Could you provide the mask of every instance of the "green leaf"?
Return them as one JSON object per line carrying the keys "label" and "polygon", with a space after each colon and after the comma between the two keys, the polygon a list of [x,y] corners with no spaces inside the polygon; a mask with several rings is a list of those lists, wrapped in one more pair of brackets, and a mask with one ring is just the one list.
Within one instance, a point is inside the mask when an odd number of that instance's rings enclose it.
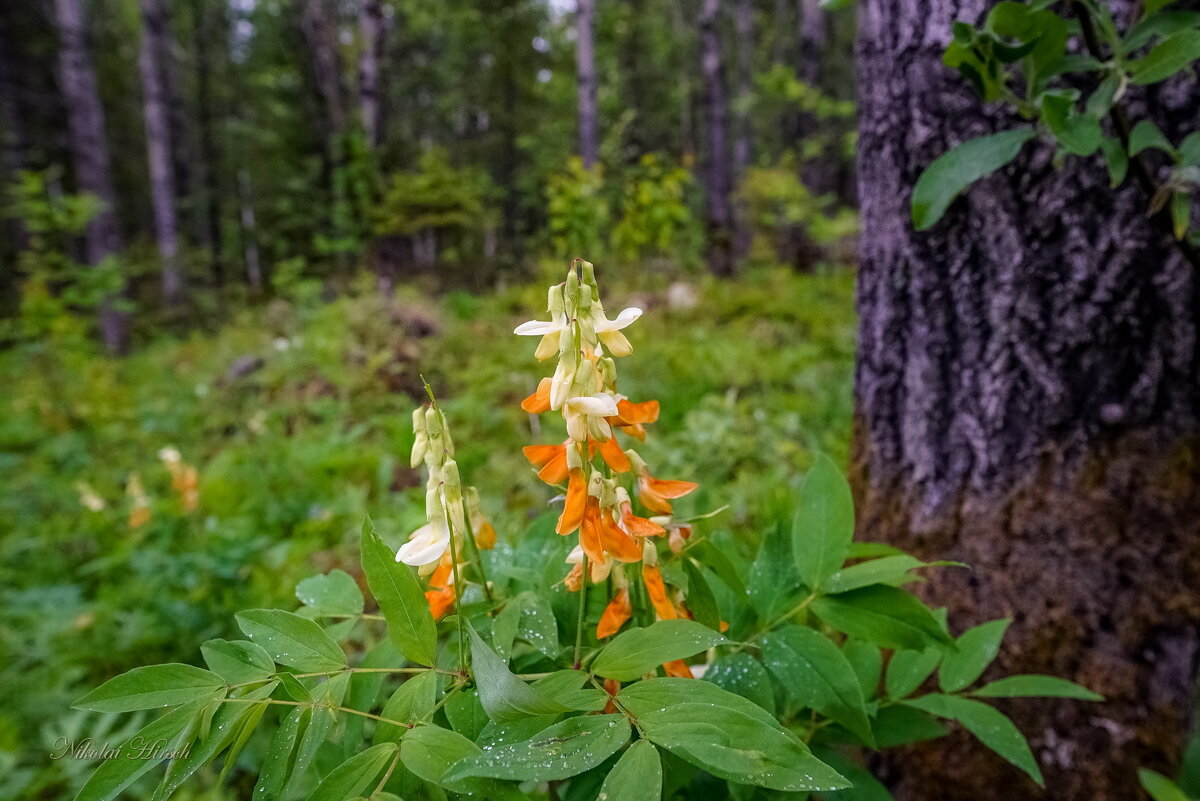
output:
{"label": "green leaf", "polygon": [[313,708],[309,722],[299,740],[287,793],[292,794],[297,790],[306,770],[315,758],[318,751],[325,742],[337,720],[332,708],[340,705],[349,686],[350,674],[343,673],[333,677],[314,688],[313,697],[317,705]]}
{"label": "green leaf", "polygon": [[920,651],[905,649],[895,651],[888,664],[886,680],[887,697],[896,700],[906,697],[919,688],[933,673],[943,656],[943,652],[935,647]]}
{"label": "green leaf", "polygon": [[946,654],[939,671],[939,685],[944,692],[951,693],[967,687],[978,679],[999,653],[1001,642],[1010,623],[1011,619],[997,619],[967,630],[956,639],[957,650]]}
{"label": "green leaf", "polygon": [[362,566],[370,588],[387,622],[389,636],[400,651],[411,661],[432,667],[436,660],[437,636],[435,625],[422,589],[408,566],[396,562],[394,553],[375,532],[370,518],[364,521],[360,543]]}
{"label": "green leaf", "polygon": [[519,620],[517,635],[543,654],[552,659],[556,657],[559,647],[557,622],[552,608],[546,599],[533,592],[522,593],[522,613]]}
{"label": "green leaf", "polygon": [[346,667],[346,656],[338,644],[314,621],[283,610],[257,609],[237,613],[236,619],[243,632],[266,651],[279,664],[306,672],[319,672],[336,670]]}
{"label": "green leaf", "polygon": [[1056,677],[1037,675],[1016,675],[1003,678],[985,685],[970,694],[981,697],[1041,697],[1066,698],[1089,701],[1103,701],[1103,696],[1070,681]]}
{"label": "green leaf", "polygon": [[1141,120],[1132,129],[1129,140],[1129,156],[1135,156],[1148,149],[1158,149],[1174,157],[1176,150],[1154,122],[1150,120]]}
{"label": "green leaf", "polygon": [[213,639],[202,644],[201,651],[206,663],[212,671],[216,673],[229,684],[240,684],[269,679],[275,672],[275,664],[268,653],[260,646],[252,642],[241,640],[228,641],[221,639]]}
{"label": "green leaf", "polygon": [[738,596],[745,596],[747,589],[744,582],[732,560],[724,550],[711,540],[704,540],[688,550],[719,577],[724,584]]}
{"label": "green leaf", "polygon": [[1189,10],[1176,10],[1145,17],[1130,28],[1121,45],[1121,50],[1124,55],[1129,55],[1156,37],[1167,37],[1181,31],[1200,26],[1200,12]]}
{"label": "green leaf", "polygon": [[291,773],[294,752],[299,738],[308,725],[312,711],[312,707],[297,707],[285,717],[273,736],[259,772],[259,777],[253,792],[253,798],[271,801],[279,797]]}
{"label": "green leaf", "polygon": [[437,726],[422,725],[405,734],[401,747],[402,763],[415,775],[424,780],[453,791],[494,801],[502,801],[509,798],[526,798],[511,785],[502,783],[494,779],[469,777],[452,781],[447,779],[447,774],[456,763],[477,757],[484,753],[480,747],[460,734]]}
{"label": "green leaf", "polygon": [[868,700],[874,696],[878,689],[879,682],[882,675],[882,653],[880,648],[875,644],[849,637],[842,646],[842,652],[854,671],[864,698]]}
{"label": "green leaf", "polygon": [[511,672],[504,661],[480,638],[472,625],[468,624],[472,669],[475,678],[480,700],[489,718],[497,722],[510,722],[526,717],[570,711],[566,706],[543,696]]}
{"label": "green leaf", "polygon": [[663,620],[644,628],[636,628],[620,633],[601,651],[592,664],[592,671],[602,677],[626,681],[639,678],[664,663],[689,657],[706,649],[729,642],[723,635],[699,623],[689,620]]}
{"label": "green leaf", "polygon": [[940,717],[958,721],[983,744],[1026,773],[1041,787],[1044,783],[1040,769],[1030,750],[1027,740],[1008,717],[987,704],[964,697],[936,694],[931,694],[903,702],[908,705]]}
{"label": "green leaf", "polygon": [[296,597],[306,606],[323,615],[345,616],[356,616],[362,614],[364,607],[364,598],[354,579],[344,571],[335,569],[326,574],[308,577],[299,582],[296,588]]}
{"label": "green leaf", "polygon": [[1190,223],[1191,201],[1190,195],[1182,192],[1174,192],[1171,197],[1170,210],[1174,234],[1177,239],[1182,240],[1187,233]]}
{"label": "green leaf", "polygon": [[186,664],[170,663],[135,668],[111,679],[73,703],[73,708],[113,713],[174,706],[198,700],[207,700],[224,691],[225,681],[216,673]]}
{"label": "green leaf", "polygon": [[574,716],[551,726],[529,740],[496,747],[486,753],[457,762],[443,778],[454,783],[469,776],[519,781],[550,781],[566,779],[584,772],[602,763],[629,740],[631,730],[626,716],[621,714]]}
{"label": "green leaf", "polygon": [[351,756],[327,774],[308,797],[308,801],[340,801],[361,796],[367,788],[371,786],[384,768],[396,754],[398,747],[395,743],[381,743]]}
{"label": "green leaf", "polygon": [[1200,165],[1200,131],[1193,131],[1186,136],[1180,143],[1179,150],[1180,163],[1185,166],[1193,166]]}
{"label": "green leaf", "polygon": [[820,455],[810,470],[800,490],[792,527],[792,549],[799,573],[806,586],[812,589],[821,587],[825,580],[841,568],[846,558],[854,530],[854,514],[853,499],[849,486],[837,465],[828,456]]}
{"label": "green leaf", "polygon": [[877,780],[871,772],[842,753],[830,748],[813,749],[815,754],[832,767],[841,773],[852,783],[852,787],[830,794],[821,794],[816,797],[833,801],[895,801],[883,784]]}
{"label": "green leaf", "polygon": [[[139,778],[157,765],[173,751],[187,745],[183,741],[195,732],[197,720],[204,707],[204,701],[193,701],[174,709],[150,723],[117,747],[118,756],[104,760],[75,796],[75,801],[109,801],[117,797]],[[146,743],[161,744],[161,749],[146,751]]]}
{"label": "green leaf", "polygon": [[825,592],[836,594],[875,584],[895,585],[907,579],[910,570],[931,565],[907,554],[889,556],[860,563],[837,571],[828,577],[822,588]]}
{"label": "green leaf", "polygon": [[1046,92],[1042,97],[1042,116],[1060,144],[1064,149],[1073,154],[1086,157],[1094,153],[1100,146],[1102,135],[1099,119],[1091,114],[1080,114],[1075,105],[1075,92],[1067,93]]}
{"label": "green leaf", "polygon": [[1143,16],[1149,16],[1176,1],[1174,0],[1145,0],[1143,14]]}
{"label": "green leaf", "polygon": [[620,704],[636,717],[647,739],[678,757],[716,776],[741,784],[751,784],[783,791],[835,790],[849,786],[842,776],[812,755],[807,746],[758,705],[707,682],[668,678],[640,681],[622,689],[617,697]]}
{"label": "green leaf", "polygon": [[872,642],[883,647],[902,649],[923,650],[930,645],[939,643],[953,646],[953,639],[946,633],[928,608],[912,595],[900,589],[882,585],[873,585],[837,595],[817,598],[811,606],[812,611],[826,623],[848,635]]}
{"label": "green leaf", "polygon": [[1101,143],[1101,149],[1105,159],[1106,165],[1110,178],[1110,186],[1115,189],[1124,181],[1128,168],[1128,156],[1120,140],[1114,137],[1105,137]]}
{"label": "green leaf", "polygon": [[684,558],[683,562],[688,577],[687,604],[696,621],[714,630],[720,628],[721,616],[717,599],[702,570],[693,560]]}
{"label": "green leaf", "polygon": [[1155,801],[1191,801],[1181,788],[1169,779],[1161,774],[1148,769],[1138,769],[1138,775],[1139,781],[1142,787],[1151,797]]}
{"label": "green leaf", "polygon": [[750,700],[771,714],[775,713],[776,707],[774,690],[770,677],[762,663],[745,652],[738,652],[718,659],[710,666],[704,675],[704,679],[725,690]]}
{"label": "green leaf", "polygon": [[1132,83],[1140,85],[1152,84],[1164,80],[1189,67],[1191,63],[1200,57],[1200,31],[1189,29],[1172,34],[1154,46],[1144,58],[1132,64]]}
{"label": "green leaf", "polygon": [[748,587],[744,595],[748,598],[753,609],[764,622],[773,620],[794,603],[794,597],[801,586],[792,555],[791,538],[781,523],[766,527],[758,551],[749,569]]}
{"label": "green leaf", "polygon": [[624,753],[606,777],[599,793],[598,800],[625,801],[659,801],[662,796],[663,773],[661,760],[656,748],[648,740],[636,740]]}
{"label": "green leaf", "polygon": [[855,673],[843,654],[831,640],[811,628],[792,625],[783,627],[761,638],[761,650],[764,663],[788,693],[806,708],[810,708],[844,726],[869,746],[874,745],[862,692]]}
{"label": "green leaf", "polygon": [[[380,716],[389,720],[409,724],[413,724],[422,719],[432,711],[436,703],[439,682],[437,672],[430,670],[413,676],[401,683],[380,712]],[[398,742],[409,729],[392,723],[379,722],[375,730],[373,743]]]}
{"label": "green leaf", "polygon": [[487,715],[480,701],[477,689],[472,688],[449,695],[444,706],[444,712],[454,731],[461,733],[469,739],[476,740],[489,721]]}
{"label": "green leaf", "polygon": [[587,678],[587,673],[580,670],[561,670],[549,674],[534,682],[532,686],[539,694],[577,711],[600,711],[608,704],[608,694],[598,689],[580,689]]}
{"label": "green leaf", "polygon": [[912,219],[917,230],[927,230],[939,221],[955,197],[973,183],[1009,163],[1017,156],[1023,146],[1035,136],[1033,128],[1020,128],[1001,132],[966,141],[938,157],[919,177],[913,191],[912,202]]}
{"label": "green leaf", "polygon": [[873,722],[873,731],[878,749],[882,750],[942,737],[948,733],[947,728],[933,717],[921,710],[902,705],[891,705],[880,708]]}
{"label": "green leaf", "polygon": [[506,661],[511,657],[513,644],[516,637],[523,610],[519,595],[509,601],[493,619],[492,628],[492,643],[498,655]]}

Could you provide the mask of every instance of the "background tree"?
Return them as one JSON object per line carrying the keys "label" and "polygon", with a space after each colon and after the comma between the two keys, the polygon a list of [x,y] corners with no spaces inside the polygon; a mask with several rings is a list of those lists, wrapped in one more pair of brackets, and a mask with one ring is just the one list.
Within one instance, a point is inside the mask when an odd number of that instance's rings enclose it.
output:
{"label": "background tree", "polygon": [[[933,230],[917,234],[910,223],[909,200],[915,179],[933,158],[960,141],[1014,124],[1005,112],[986,108],[968,85],[940,61],[954,19],[978,20],[989,5],[977,0],[932,4],[904,0],[867,0],[859,16],[861,253],[854,469],[863,535],[971,563],[984,577],[964,571],[939,576],[930,596],[975,620],[1012,615],[1011,647],[998,662],[1007,672],[1051,672],[1083,683],[1108,697],[1103,713],[1036,702],[1013,702],[1008,709],[1042,755],[1054,799],[1109,801],[1137,797],[1137,767],[1166,768],[1177,761],[1188,728],[1198,655],[1200,541],[1193,535],[1200,510],[1200,404],[1197,350],[1198,276],[1146,216],[1148,198],[1136,185],[1113,191],[1100,161],[1070,160],[1058,170],[1053,146],[1041,145],[971,189]],[[900,799],[1006,799],[1014,797],[1001,763],[960,743],[913,749],[893,775]],[[1177,79],[1133,94],[1131,101],[1175,139],[1200,121],[1195,85]]]}
{"label": "background tree", "polygon": [[594,31],[595,21],[595,0],[578,0],[576,14],[576,44],[579,103],[579,141],[580,155],[586,168],[592,168],[597,161],[599,146],[597,127],[597,100]]}
{"label": "background tree", "polygon": [[706,198],[706,221],[708,241],[708,257],[710,269],[717,275],[729,276],[734,272],[732,192],[732,164],[729,151],[729,113],[727,79],[719,31],[721,3],[717,0],[703,0],[698,18],[701,68],[703,80],[703,105],[706,121],[707,144],[704,171]]}

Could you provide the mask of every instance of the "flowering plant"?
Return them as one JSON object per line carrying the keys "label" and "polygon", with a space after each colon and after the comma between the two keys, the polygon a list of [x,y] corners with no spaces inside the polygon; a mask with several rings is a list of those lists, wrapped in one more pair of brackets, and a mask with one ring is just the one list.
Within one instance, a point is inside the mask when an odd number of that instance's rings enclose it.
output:
{"label": "flowering plant", "polygon": [[[634,307],[608,318],[590,264],[578,261],[549,294],[549,320],[522,324],[516,334],[540,337],[534,355],[556,367],[520,405],[529,414],[561,413],[565,438],[523,450],[542,481],[563,491],[555,509],[501,549],[475,489],[463,482],[447,417],[427,384],[428,402],[413,414],[412,465],[426,467],[426,521],[396,550],[366,522],[361,537],[362,577],[380,611],[368,613],[359,580],[338,570],[300,582],[298,612],[257,608],[236,616],[246,640],[210,640],[200,647],[207,669],[181,663],[141,667],[114,678],[77,701],[76,707],[108,713],[170,708],[119,747],[80,790],[79,801],[108,801],[162,761],[167,768],[152,797],[164,800],[205,765],[222,762],[222,776],[245,762],[258,772],[253,798],[363,799],[476,798],[651,799],[774,798],[785,792],[819,797],[889,797],[855,758],[855,754],[941,736],[954,720],[1039,784],[1043,778],[1025,739],[1005,715],[981,699],[1032,696],[1096,700],[1098,696],[1070,682],[1045,676],[1014,676],[978,684],[999,650],[1009,620],[990,621],[952,637],[943,610],[933,611],[903,587],[932,565],[879,543],[854,543],[852,493],[832,460],[818,458],[795,497],[791,516],[758,537],[753,560],[714,531],[698,531],[712,515],[683,516],[673,502],[697,489],[691,481],[659,478],[630,444],[645,439],[660,410],[656,400],[633,401],[618,391],[616,360],[633,352],[625,331],[642,313]],[[147,760],[137,743],[162,744]]]}

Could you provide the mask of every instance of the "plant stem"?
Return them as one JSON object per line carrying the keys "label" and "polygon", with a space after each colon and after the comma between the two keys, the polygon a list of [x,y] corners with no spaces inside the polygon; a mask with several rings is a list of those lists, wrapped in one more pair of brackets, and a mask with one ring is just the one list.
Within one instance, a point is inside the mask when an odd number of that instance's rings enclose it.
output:
{"label": "plant stem", "polygon": [[[465,621],[461,611],[462,585],[460,573],[460,568],[455,541],[455,532],[451,531],[450,536],[450,547],[453,566],[452,573],[455,591],[454,605],[457,622],[459,645],[459,658],[460,672],[466,674],[469,660],[468,655],[467,642],[465,634]],[[443,510],[445,510],[445,495],[442,491],[442,498]]]}
{"label": "plant stem", "polygon": [[384,788],[394,772],[400,761],[400,746],[398,746],[394,757],[387,770],[368,798],[373,798],[385,789]]}
{"label": "plant stem", "polygon": [[817,593],[813,592],[802,601],[787,612],[770,622],[757,633],[753,637],[749,638],[748,642],[756,639],[805,609],[818,597]]}
{"label": "plant stem", "polygon": [[580,595],[577,616],[577,628],[573,661],[574,669],[579,669],[581,664],[581,655],[583,635],[586,612],[586,596],[589,577],[588,558],[584,551],[581,564],[582,572],[580,586]]}
{"label": "plant stem", "polygon": [[475,533],[469,515],[466,514],[464,509],[464,517],[467,527],[467,541],[474,556],[474,560],[477,566],[485,596],[489,603],[494,603],[494,599],[492,593],[488,576],[482,555],[482,552],[475,541]]}
{"label": "plant stem", "polygon": [[413,724],[395,720],[343,706],[336,706],[313,701],[303,702],[269,698],[263,699],[231,698],[221,699],[221,703],[233,702],[252,703],[258,703],[299,707],[321,707],[336,711],[343,712],[406,728],[413,728]]}

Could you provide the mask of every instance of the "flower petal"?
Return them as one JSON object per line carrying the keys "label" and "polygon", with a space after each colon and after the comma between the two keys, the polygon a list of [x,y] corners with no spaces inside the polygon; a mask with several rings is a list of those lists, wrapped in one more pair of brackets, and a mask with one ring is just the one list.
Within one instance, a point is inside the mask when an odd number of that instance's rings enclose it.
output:
{"label": "flower petal", "polygon": [[627,590],[619,589],[605,609],[601,617],[596,630],[597,639],[603,639],[616,633],[632,616],[632,606]]}
{"label": "flower petal", "polygon": [[617,415],[617,405],[612,396],[606,393],[597,393],[590,396],[576,396],[566,401],[566,405],[574,412],[591,416],[599,416],[604,417]]}
{"label": "flower petal", "polygon": [[565,320],[557,321],[529,321],[521,324],[514,329],[514,334],[524,336],[544,336],[548,334],[557,333],[561,331],[565,325]]}
{"label": "flower petal", "polygon": [[557,533],[564,535],[571,533],[579,527],[584,515],[584,511],[588,495],[582,469],[576,468],[569,471],[568,488],[563,510],[556,526]]}

